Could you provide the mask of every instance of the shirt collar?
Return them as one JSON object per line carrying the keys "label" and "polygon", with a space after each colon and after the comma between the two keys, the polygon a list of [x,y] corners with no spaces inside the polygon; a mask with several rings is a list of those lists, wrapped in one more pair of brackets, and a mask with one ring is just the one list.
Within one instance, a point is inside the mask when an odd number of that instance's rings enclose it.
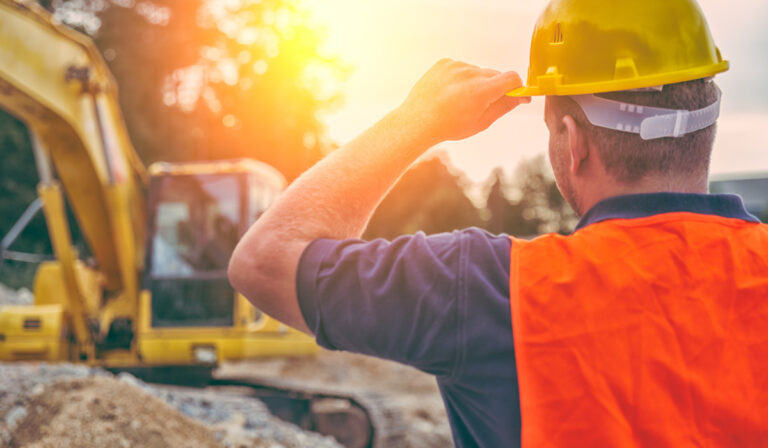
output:
{"label": "shirt collar", "polygon": [[581,229],[589,225],[612,219],[631,219],[642,218],[665,213],[684,212],[712,215],[758,223],[761,221],[746,210],[740,197],[735,195],[725,194],[710,195],[706,194],[659,193],[618,196],[603,200],[590,209],[580,220],[575,230]]}

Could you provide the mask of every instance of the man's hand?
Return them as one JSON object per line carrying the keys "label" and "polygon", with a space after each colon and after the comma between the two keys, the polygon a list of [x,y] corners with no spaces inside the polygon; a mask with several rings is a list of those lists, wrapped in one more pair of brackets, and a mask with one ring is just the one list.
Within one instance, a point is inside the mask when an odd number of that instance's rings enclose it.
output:
{"label": "man's hand", "polygon": [[394,112],[403,115],[405,121],[413,123],[420,136],[433,145],[449,140],[461,140],[472,136],[486,129],[497,120],[520,104],[530,102],[530,98],[514,98],[506,96],[507,93],[521,86],[522,82],[517,72],[502,72],[448,59],[444,59],[437,62],[417,83],[403,104]]}
{"label": "man's hand", "polygon": [[249,230],[239,243],[230,261],[229,276],[232,285],[265,313],[295,328],[310,333],[299,306],[295,283],[299,261],[304,250],[311,241],[320,238],[342,239],[359,237],[378,204],[414,160],[432,146],[443,141],[467,138],[483,130],[519,104],[531,100],[507,97],[506,93],[522,85],[519,76],[513,72],[503,73],[444,59],[437,63],[416,85],[403,104],[357,138],[335,151],[296,180]]}

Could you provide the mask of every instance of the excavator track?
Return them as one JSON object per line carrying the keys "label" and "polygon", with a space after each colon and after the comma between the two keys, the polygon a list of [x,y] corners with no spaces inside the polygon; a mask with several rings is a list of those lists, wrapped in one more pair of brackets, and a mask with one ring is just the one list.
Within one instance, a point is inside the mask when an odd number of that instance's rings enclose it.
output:
{"label": "excavator track", "polygon": [[388,405],[386,397],[366,390],[350,390],[334,386],[315,386],[293,381],[264,377],[218,376],[211,379],[208,386],[216,388],[227,387],[249,388],[252,392],[251,396],[262,401],[276,417],[291,422],[304,429],[335,437],[338,442],[349,448],[374,448],[405,447],[405,425],[399,411]]}

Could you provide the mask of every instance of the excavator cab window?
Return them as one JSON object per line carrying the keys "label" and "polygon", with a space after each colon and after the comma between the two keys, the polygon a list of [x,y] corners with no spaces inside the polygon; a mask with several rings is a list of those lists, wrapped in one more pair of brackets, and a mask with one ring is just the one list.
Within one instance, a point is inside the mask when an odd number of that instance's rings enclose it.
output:
{"label": "excavator cab window", "polygon": [[250,175],[248,178],[248,222],[249,226],[254,223],[276,198],[280,191],[279,187],[273,185],[256,175]]}
{"label": "excavator cab window", "polygon": [[149,288],[152,294],[152,323],[153,327],[210,326],[232,326],[234,321],[234,292],[227,280],[226,271],[229,259],[246,221],[246,175],[242,173],[164,175],[153,178],[150,191],[152,205],[150,251]]}

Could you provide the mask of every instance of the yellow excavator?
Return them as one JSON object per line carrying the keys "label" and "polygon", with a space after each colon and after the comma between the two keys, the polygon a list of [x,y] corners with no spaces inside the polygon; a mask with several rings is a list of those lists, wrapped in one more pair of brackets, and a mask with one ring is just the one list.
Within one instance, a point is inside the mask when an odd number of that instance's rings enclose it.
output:
{"label": "yellow excavator", "polygon": [[[157,163],[145,169],[132,146],[119,107],[116,83],[95,45],[84,35],[55,23],[49,14],[34,1],[0,0],[0,107],[21,120],[29,129],[39,177],[38,197],[4,239],[0,252],[6,251],[39,209],[44,212],[55,260],[42,263],[35,274],[33,306],[5,306],[0,309],[0,361],[76,362],[114,370],[128,370],[147,378],[172,372],[171,379],[185,379],[194,372],[210,372],[218,363],[268,356],[298,356],[315,354],[318,348],[310,337],[286,327],[255,309],[229,285],[226,275],[227,261],[240,235],[253,223],[283,188],[286,180],[272,167],[249,159],[177,164]],[[362,399],[334,392],[302,390],[292,386],[257,383],[247,379],[230,380],[230,384],[250,385],[273,409],[305,427],[334,435],[348,446],[384,446],[391,442],[386,425],[374,421],[379,413]],[[68,205],[91,254],[81,258],[73,244],[67,213]],[[347,406],[320,406],[330,399]]]}

